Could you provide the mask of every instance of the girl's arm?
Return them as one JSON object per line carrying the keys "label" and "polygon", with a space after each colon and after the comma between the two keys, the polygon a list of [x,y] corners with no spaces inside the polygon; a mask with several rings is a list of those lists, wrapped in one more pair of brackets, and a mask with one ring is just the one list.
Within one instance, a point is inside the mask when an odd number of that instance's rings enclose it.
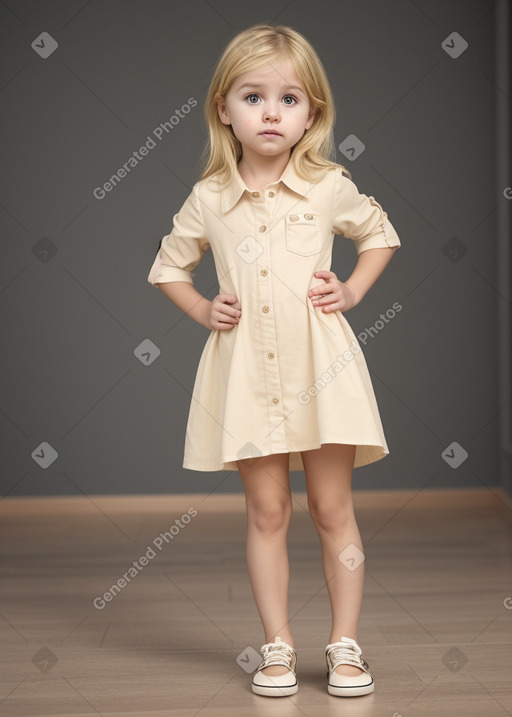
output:
{"label": "girl's arm", "polygon": [[209,318],[211,302],[199,293],[191,283],[184,281],[173,281],[171,282],[164,282],[155,284],[176,306],[198,323],[210,329]]}
{"label": "girl's arm", "polygon": [[357,263],[351,275],[344,283],[348,284],[353,290],[355,294],[354,300],[355,305],[359,303],[383,272],[390,260],[394,252],[399,247],[384,247],[368,249],[359,254]]}

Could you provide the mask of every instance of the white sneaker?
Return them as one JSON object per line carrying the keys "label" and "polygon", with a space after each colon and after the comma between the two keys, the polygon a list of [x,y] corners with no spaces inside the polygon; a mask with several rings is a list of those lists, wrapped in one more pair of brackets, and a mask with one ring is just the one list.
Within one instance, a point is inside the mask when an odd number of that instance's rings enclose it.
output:
{"label": "white sneaker", "polygon": [[[369,665],[362,657],[362,651],[355,640],[342,636],[339,642],[328,644],[325,649],[327,665],[328,689],[329,694],[340,696],[359,696],[374,692],[374,680],[369,671]],[[336,672],[336,667],[343,664],[352,665],[364,670],[363,674],[352,676],[343,675]]]}
{"label": "white sneaker", "polygon": [[[295,649],[282,640],[278,635],[274,642],[270,642],[263,645],[261,649],[263,659],[252,679],[252,691],[257,694],[265,696],[288,696],[294,694],[298,691],[298,683],[296,675],[296,665],[297,655]],[[261,670],[271,665],[282,665],[289,669],[284,675],[270,675],[262,673]]]}

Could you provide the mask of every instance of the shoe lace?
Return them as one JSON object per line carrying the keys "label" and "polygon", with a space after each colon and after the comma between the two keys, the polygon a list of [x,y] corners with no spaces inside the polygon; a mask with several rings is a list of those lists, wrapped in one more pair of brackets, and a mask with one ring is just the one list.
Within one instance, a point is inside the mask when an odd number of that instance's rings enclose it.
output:
{"label": "shoe lace", "polygon": [[262,646],[263,663],[267,666],[273,664],[285,662],[286,666],[288,666],[292,663],[294,656],[293,649],[285,645],[274,643],[268,643]]}
{"label": "shoe lace", "polygon": [[333,670],[340,664],[349,664],[357,667],[369,669],[367,662],[361,657],[362,650],[350,644],[335,643],[330,646],[328,646],[329,654],[333,664]]}

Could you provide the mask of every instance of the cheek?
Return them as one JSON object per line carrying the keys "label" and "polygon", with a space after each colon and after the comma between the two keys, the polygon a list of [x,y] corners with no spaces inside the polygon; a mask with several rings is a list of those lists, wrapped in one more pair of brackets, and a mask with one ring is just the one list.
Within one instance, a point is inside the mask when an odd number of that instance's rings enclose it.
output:
{"label": "cheek", "polygon": [[305,127],[308,121],[309,117],[309,112],[307,111],[305,111],[302,116],[302,126]]}
{"label": "cheek", "polygon": [[255,113],[247,112],[242,112],[237,114],[236,120],[237,122],[237,133],[243,134],[248,132],[252,133],[257,125],[258,127],[259,119]]}
{"label": "cheek", "polygon": [[250,120],[242,114],[234,112],[231,117],[233,128],[237,136],[242,135],[246,132],[248,127],[250,127]]}
{"label": "cheek", "polygon": [[236,123],[241,130],[245,125],[251,121],[250,112],[245,111],[243,107],[238,106],[233,108],[230,114],[230,116],[235,123]]}

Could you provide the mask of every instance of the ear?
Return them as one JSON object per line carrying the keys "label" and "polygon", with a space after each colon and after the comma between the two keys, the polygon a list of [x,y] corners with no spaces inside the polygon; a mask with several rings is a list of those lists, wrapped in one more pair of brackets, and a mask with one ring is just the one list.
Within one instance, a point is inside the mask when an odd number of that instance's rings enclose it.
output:
{"label": "ear", "polygon": [[314,108],[310,113],[307,121],[305,127],[306,130],[310,128],[312,125],[314,121],[314,119],[316,115],[316,108]]}
{"label": "ear", "polygon": [[222,122],[227,125],[231,124],[229,117],[226,105],[223,99],[219,99],[217,102],[217,107],[219,116]]}

